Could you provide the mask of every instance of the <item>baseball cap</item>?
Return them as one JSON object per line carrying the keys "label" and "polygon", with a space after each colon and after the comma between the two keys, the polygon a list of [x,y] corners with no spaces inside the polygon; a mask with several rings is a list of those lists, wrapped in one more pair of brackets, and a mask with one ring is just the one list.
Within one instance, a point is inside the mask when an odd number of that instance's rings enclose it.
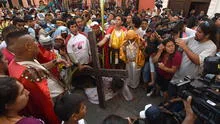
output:
{"label": "baseball cap", "polygon": [[142,117],[142,119],[146,118],[145,113],[146,110],[152,106],[152,104],[147,104],[149,105],[146,105],[144,110],[141,111],[139,115],[141,119]]}
{"label": "baseball cap", "polygon": [[57,10],[56,8],[55,13],[57,13],[61,12],[58,8]]}
{"label": "baseball cap", "polygon": [[96,19],[96,15],[92,15],[91,18],[92,19]]}
{"label": "baseball cap", "polygon": [[39,38],[39,42],[43,45],[48,45],[52,44],[52,38],[49,36],[40,35]]}
{"label": "baseball cap", "polygon": [[29,15],[25,15],[27,16],[24,16],[24,20],[27,21],[35,20],[33,16]]}
{"label": "baseball cap", "polygon": [[149,120],[153,120],[157,119],[160,115],[160,109],[156,106],[154,106],[150,104],[146,105],[144,110],[140,112],[140,118],[144,118],[142,119],[148,118]]}
{"label": "baseball cap", "polygon": [[93,21],[90,25],[90,27],[97,27],[95,26],[99,27],[100,26],[98,22],[97,21]]}

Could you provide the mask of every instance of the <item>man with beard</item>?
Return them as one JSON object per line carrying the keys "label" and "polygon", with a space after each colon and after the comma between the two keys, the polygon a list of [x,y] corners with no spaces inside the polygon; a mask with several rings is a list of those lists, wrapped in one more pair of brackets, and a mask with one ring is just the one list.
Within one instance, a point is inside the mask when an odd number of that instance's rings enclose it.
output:
{"label": "man with beard", "polygon": [[176,44],[183,50],[182,61],[181,65],[179,69],[175,74],[173,78],[173,80],[178,79],[183,79],[185,75],[186,76],[189,75],[193,78],[197,77],[203,70],[203,63],[205,58],[209,56],[213,56],[216,52],[217,48],[213,41],[215,41],[216,28],[213,22],[214,21],[209,20],[204,22],[199,25],[196,32],[195,37],[187,38],[184,40],[179,39],[179,40],[176,41]]}

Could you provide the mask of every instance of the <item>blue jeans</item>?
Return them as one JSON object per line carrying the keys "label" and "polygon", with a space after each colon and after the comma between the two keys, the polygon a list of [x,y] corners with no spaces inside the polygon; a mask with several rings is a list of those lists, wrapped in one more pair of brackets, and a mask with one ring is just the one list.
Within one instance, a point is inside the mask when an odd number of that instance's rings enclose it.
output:
{"label": "blue jeans", "polygon": [[152,81],[151,80],[151,75],[150,77],[151,73],[151,72],[155,72],[155,68],[153,62],[152,63],[152,58],[150,57],[148,61],[146,61],[142,71],[143,81],[146,82]]}

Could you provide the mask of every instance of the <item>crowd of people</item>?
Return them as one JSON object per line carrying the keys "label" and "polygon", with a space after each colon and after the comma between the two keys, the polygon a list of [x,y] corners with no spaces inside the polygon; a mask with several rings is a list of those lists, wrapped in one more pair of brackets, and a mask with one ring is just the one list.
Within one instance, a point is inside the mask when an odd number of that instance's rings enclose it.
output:
{"label": "crowd of people", "polygon": [[[125,100],[132,102],[135,97],[129,89],[135,89],[142,84],[146,92],[146,98],[153,95],[162,96],[163,102],[167,102],[173,97],[169,87],[170,81],[174,81],[182,79],[189,74],[193,79],[202,74],[204,59],[209,56],[213,56],[220,51],[219,43],[220,39],[220,14],[215,14],[212,19],[206,15],[202,10],[197,17],[195,9],[191,11],[189,17],[184,17],[181,13],[175,12],[166,8],[162,10],[158,8],[152,11],[148,9],[138,12],[132,6],[123,10],[119,7],[111,8],[106,8],[104,12],[104,27],[101,26],[101,12],[99,8],[94,10],[74,8],[69,11],[62,11],[58,9],[44,10],[44,3],[40,0],[40,7],[32,8],[11,9],[7,8],[0,8],[1,31],[0,58],[0,123],[9,124],[57,124],[61,123],[68,124],[85,124],[86,104],[81,94],[71,93],[77,88],[84,90],[90,102],[95,104],[99,103],[98,98],[96,84],[96,79],[92,76],[82,72],[92,69],[93,64],[90,43],[88,36],[89,32],[94,31],[97,42],[98,52],[101,68],[110,69],[126,69],[128,72],[128,79],[102,77],[103,82],[105,99],[108,100],[120,93],[124,96]],[[133,122],[130,118],[126,119],[116,115],[109,115],[103,122],[103,124],[128,124]],[[191,97],[184,102],[186,113],[186,117],[183,123],[193,123],[196,117],[193,113],[190,104],[192,99]]]}

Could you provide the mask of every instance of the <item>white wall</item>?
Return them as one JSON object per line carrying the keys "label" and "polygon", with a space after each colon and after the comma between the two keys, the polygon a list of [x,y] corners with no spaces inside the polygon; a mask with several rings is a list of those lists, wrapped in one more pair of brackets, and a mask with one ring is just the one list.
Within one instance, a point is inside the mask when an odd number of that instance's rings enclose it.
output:
{"label": "white wall", "polygon": [[162,0],[163,2],[163,8],[167,8],[168,6],[168,4],[169,0]]}
{"label": "white wall", "polygon": [[209,17],[213,17],[215,13],[220,13],[220,0],[211,0],[211,1],[207,14]]}

